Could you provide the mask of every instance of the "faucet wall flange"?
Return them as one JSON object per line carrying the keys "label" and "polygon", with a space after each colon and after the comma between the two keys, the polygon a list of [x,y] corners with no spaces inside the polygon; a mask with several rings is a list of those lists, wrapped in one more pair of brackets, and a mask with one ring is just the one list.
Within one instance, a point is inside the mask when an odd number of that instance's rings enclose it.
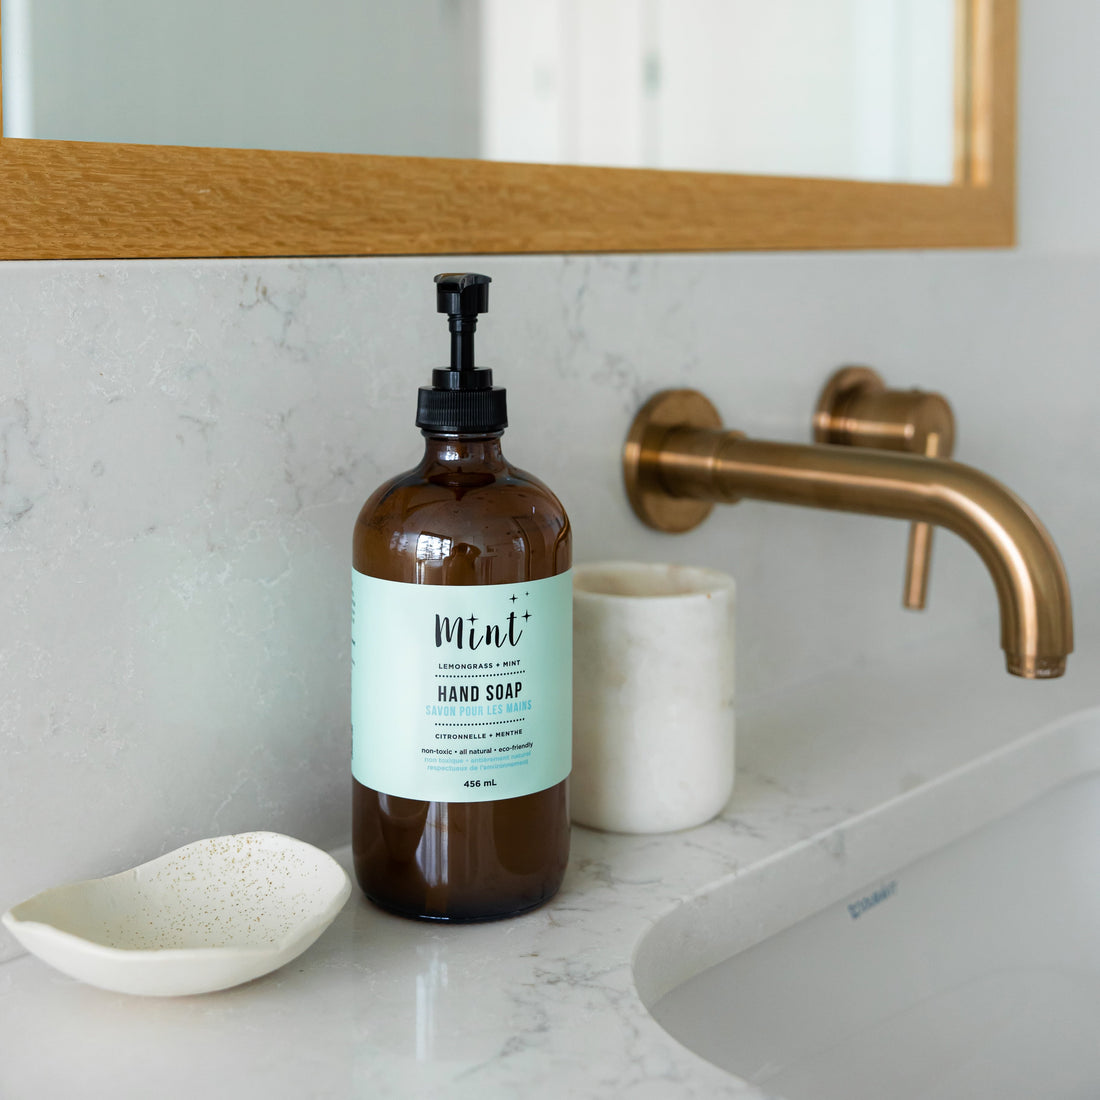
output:
{"label": "faucet wall flange", "polygon": [[632,423],[623,451],[623,474],[628,497],[635,513],[647,526],[666,533],[684,533],[702,524],[712,511],[713,502],[674,495],[661,479],[643,475],[643,471],[656,469],[652,461],[668,449],[670,432],[697,429],[722,430],[722,419],[714,405],[700,392],[689,389],[670,389],[656,393],[645,402]]}

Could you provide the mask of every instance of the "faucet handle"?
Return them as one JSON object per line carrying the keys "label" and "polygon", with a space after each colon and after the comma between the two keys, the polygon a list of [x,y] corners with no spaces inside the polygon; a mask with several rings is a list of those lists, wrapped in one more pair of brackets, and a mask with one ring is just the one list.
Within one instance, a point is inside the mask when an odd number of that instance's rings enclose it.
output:
{"label": "faucet handle", "polygon": [[[815,443],[864,447],[924,455],[929,458],[951,458],[954,446],[954,417],[949,402],[939,394],[915,389],[888,389],[878,372],[866,367],[848,366],[834,372],[820,394],[813,418],[813,434]],[[903,604],[908,609],[920,610],[925,606],[930,566],[933,528],[929,523],[915,523],[910,526]]]}
{"label": "faucet handle", "polygon": [[[931,557],[933,526],[925,522],[917,522],[910,525],[903,599],[903,607],[912,610],[923,610],[926,603]],[[949,457],[941,454],[939,432],[928,432],[924,454],[928,458]]]}

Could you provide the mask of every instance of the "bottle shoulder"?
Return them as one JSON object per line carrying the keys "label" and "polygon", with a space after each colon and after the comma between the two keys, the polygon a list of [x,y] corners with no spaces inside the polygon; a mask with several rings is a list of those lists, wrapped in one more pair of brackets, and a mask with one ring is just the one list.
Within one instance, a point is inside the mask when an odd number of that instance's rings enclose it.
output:
{"label": "bottle shoulder", "polygon": [[439,469],[425,464],[398,475],[379,486],[362,507],[354,528],[354,565],[357,570],[386,579],[407,580],[419,583],[503,583],[559,574],[571,566],[571,531],[568,517],[558,497],[537,477],[506,462],[498,468]]}
{"label": "bottle shoulder", "polygon": [[471,518],[477,516],[481,521],[515,515],[520,516],[529,511],[551,516],[556,515],[568,523],[564,507],[556,494],[540,479],[522,469],[510,465],[499,471],[466,471],[441,475],[426,474],[421,467],[406,471],[385,481],[367,498],[359,513],[359,521],[369,522],[384,514],[390,520],[407,516],[410,510],[441,510],[449,516],[464,512]]}

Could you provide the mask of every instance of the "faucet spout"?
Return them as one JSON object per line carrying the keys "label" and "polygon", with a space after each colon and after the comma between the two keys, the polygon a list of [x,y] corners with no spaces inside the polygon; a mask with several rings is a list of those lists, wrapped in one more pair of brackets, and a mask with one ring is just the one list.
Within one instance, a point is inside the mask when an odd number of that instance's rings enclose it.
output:
{"label": "faucet spout", "polygon": [[[685,391],[667,391],[680,396],[680,407],[669,416],[639,414],[624,453],[628,490],[637,513],[645,522],[663,529],[687,529],[706,515],[712,502],[732,503],[747,498],[931,523],[953,530],[977,551],[993,579],[1000,607],[1001,639],[1009,673],[1042,680],[1062,675],[1073,645],[1072,616],[1068,580],[1055,544],[1032,510],[1004,486],[978,469],[949,460],[826,444],[802,445],[754,440],[713,425],[716,414],[676,421],[683,408]],[[661,521],[662,500],[701,505],[694,522],[683,521],[672,527]]]}

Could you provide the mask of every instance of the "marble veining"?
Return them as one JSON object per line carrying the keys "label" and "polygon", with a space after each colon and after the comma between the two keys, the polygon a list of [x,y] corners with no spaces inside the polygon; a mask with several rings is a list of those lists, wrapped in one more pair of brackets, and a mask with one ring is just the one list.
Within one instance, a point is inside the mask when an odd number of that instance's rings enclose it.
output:
{"label": "marble veining", "polygon": [[[963,745],[984,752],[1009,733],[985,724],[975,682],[993,676],[1019,727],[1093,680],[1085,653],[1073,655],[1065,685],[1014,685],[1000,671],[992,592],[979,564],[957,539],[938,539],[929,610],[918,617],[897,610],[905,525],[750,503],[720,510],[699,530],[676,540],[640,528],[622,493],[618,449],[637,406],[657,388],[689,384],[709,392],[731,425],[760,436],[804,441],[817,389],[835,366],[861,361],[952,398],[960,424],[959,457],[1000,477],[1037,509],[1067,561],[1083,638],[1095,631],[1097,391],[1092,379],[1097,259],[973,252],[964,254],[451,258],[0,263],[0,910],[53,884],[112,873],[209,834],[272,828],[331,849],[348,837],[348,581],[350,529],[362,501],[382,479],[415,463],[421,445],[412,423],[415,389],[445,356],[430,286],[434,272],[465,265],[494,275],[492,309],[479,331],[481,354],[509,390],[508,455],[552,484],[572,517],[578,561],[630,558],[715,565],[738,580],[739,776],[727,814],[702,829],[654,840],[579,832],[568,887],[550,908],[507,926],[457,931],[404,925],[356,905],[301,965],[220,999],[174,1005],[154,1013],[36,973],[25,958],[0,968],[6,1049],[38,1049],[34,1020],[47,1018],[80,1063],[105,1050],[126,1089],[176,1066],[195,1093],[247,1063],[257,1090],[284,1088],[287,1071],[264,1032],[302,1037],[300,1072],[316,1074],[319,1095],[445,1083],[451,1096],[570,1081],[577,1095],[609,1095],[626,1074],[635,1095],[718,1095],[730,1089],[667,1041],[630,996],[630,951],[645,924],[678,898],[957,763]],[[922,728],[884,738],[882,714],[928,712],[929,681],[906,674],[884,686],[866,672],[895,656],[900,665],[958,634],[968,645],[935,666],[935,687],[981,744],[950,743]],[[1022,407],[1042,425],[1042,463],[1006,427]],[[130,1028],[140,1037],[123,1062],[114,1043]],[[3,936],[0,960],[18,952]]]}
{"label": "marble veining", "polygon": [[[541,910],[508,922],[447,927],[390,917],[355,895],[327,934],[294,964],[252,983],[217,995],[153,1003],[98,991],[56,976],[36,960],[22,958],[0,967],[0,1031],[11,1045],[0,1069],[0,1091],[13,1097],[83,1088],[83,1095],[137,1095],[155,1072],[161,1096],[183,1098],[214,1086],[244,1097],[402,1097],[436,1090],[447,1097],[731,1097],[763,1099],[764,1094],[696,1057],[663,1032],[646,1010],[634,985],[633,953],[645,932],[674,906],[731,877],[756,870],[792,847],[817,844],[839,865],[845,861],[844,835],[828,831],[895,797],[911,756],[934,779],[1064,714],[1100,702],[1097,685],[1085,677],[1016,689],[998,668],[983,667],[972,631],[915,654],[790,691],[785,702],[742,715],[744,771],[727,810],[715,821],[692,830],[658,836],[626,836],[575,829],[572,861],[561,894]],[[824,709],[835,716],[814,730],[815,740],[837,760],[831,772],[805,760],[802,714]],[[927,693],[919,707],[900,712],[912,676],[944,690]],[[70,1054],[64,1059],[42,1060],[36,1038],[47,1033]],[[861,756],[863,730],[872,726],[885,751]],[[1090,636],[1082,643],[1079,660],[1094,664],[1100,654],[1100,639]],[[833,692],[848,700],[845,721],[831,704]],[[966,670],[966,683],[947,688],[952,668]],[[337,857],[348,867],[351,853],[343,847]]]}

